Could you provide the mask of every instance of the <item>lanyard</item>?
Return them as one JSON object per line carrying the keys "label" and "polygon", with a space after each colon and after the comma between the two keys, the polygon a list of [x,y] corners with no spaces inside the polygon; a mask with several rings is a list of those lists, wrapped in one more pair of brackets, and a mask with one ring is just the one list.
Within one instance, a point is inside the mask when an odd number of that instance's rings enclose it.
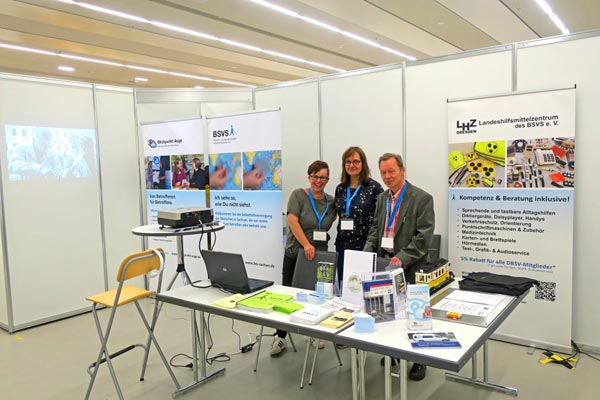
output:
{"label": "lanyard", "polygon": [[309,187],[308,192],[309,197],[311,204],[311,205],[316,216],[318,221],[318,228],[320,231],[321,227],[321,223],[323,220],[328,210],[328,202],[327,195],[324,196],[326,201],[326,207],[322,214],[319,214],[316,207],[315,201],[312,194],[311,190]]}
{"label": "lanyard", "polygon": [[351,191],[349,185],[347,189],[346,204],[346,215],[349,216],[350,214],[350,206],[353,199],[361,188],[361,187],[360,183],[356,188],[353,194],[351,196]]}
{"label": "lanyard", "polygon": [[387,230],[390,231],[397,212],[402,201],[407,187],[406,182],[405,182],[398,198],[396,202],[390,216],[389,212],[391,196],[391,192],[389,197],[388,197],[386,205],[386,215],[389,215],[389,217],[387,225]]}

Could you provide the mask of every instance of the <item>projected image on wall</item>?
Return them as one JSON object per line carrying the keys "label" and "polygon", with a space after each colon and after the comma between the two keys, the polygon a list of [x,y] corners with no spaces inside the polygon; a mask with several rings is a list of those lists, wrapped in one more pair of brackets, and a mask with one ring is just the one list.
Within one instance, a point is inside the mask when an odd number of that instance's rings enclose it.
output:
{"label": "projected image on wall", "polygon": [[81,178],[97,175],[97,170],[95,130],[91,129],[80,129],[5,125],[5,140],[7,155],[8,181],[18,181],[42,179],[52,179],[57,180]]}

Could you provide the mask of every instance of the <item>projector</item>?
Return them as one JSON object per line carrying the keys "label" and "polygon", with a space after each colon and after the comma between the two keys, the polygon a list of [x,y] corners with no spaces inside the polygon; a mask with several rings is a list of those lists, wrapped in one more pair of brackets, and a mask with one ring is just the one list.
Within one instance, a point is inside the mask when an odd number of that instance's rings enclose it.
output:
{"label": "projector", "polygon": [[188,208],[179,208],[160,210],[158,212],[158,222],[160,225],[178,228],[210,223],[214,220],[212,208],[194,208],[190,207]]}

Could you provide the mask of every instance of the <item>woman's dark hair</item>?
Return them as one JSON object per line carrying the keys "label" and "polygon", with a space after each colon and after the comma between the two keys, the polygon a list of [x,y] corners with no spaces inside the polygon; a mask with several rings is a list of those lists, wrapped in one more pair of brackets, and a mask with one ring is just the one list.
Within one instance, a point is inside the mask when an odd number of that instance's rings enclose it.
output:
{"label": "woman's dark hair", "polygon": [[322,169],[327,169],[329,175],[329,167],[327,163],[318,159],[310,164],[308,168],[307,173],[309,176],[316,173]]}
{"label": "woman's dark hair", "polygon": [[366,155],[360,147],[356,146],[352,146],[346,149],[342,155],[342,165],[341,184],[344,186],[350,186],[350,177],[345,169],[345,160],[355,153],[359,155],[361,162],[362,167],[361,172],[359,176],[359,184],[366,184],[371,177],[370,169],[367,162]]}

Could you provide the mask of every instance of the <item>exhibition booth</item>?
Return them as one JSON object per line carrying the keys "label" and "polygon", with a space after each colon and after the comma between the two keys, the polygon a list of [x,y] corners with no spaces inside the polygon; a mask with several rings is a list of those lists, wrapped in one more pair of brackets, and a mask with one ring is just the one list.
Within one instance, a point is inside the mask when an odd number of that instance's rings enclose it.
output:
{"label": "exhibition booth", "polygon": [[[404,156],[407,180],[434,195],[437,233],[442,235],[441,255],[447,257],[456,250],[448,246],[455,245],[449,189],[449,106],[461,100],[569,90],[577,104],[573,116],[575,131],[556,136],[577,137],[577,172],[572,215],[555,223],[572,233],[572,241],[557,239],[534,241],[535,245],[562,250],[561,268],[568,269],[565,280],[556,286],[555,300],[544,300],[551,311],[553,302],[562,304],[553,315],[534,320],[540,330],[531,335],[521,329],[530,319],[528,308],[519,306],[495,335],[511,342],[562,349],[569,348],[571,339],[589,349],[600,349],[600,340],[595,334],[600,328],[600,306],[594,300],[594,287],[588,283],[600,278],[593,251],[599,220],[593,204],[595,194],[592,165],[596,143],[596,101],[600,95],[599,64],[600,32],[585,33],[466,52],[455,55],[348,72],[254,89],[216,90],[126,89],[0,74],[0,122],[5,140],[1,141],[1,221],[0,327],[12,332],[90,310],[84,296],[115,286],[114,274],[122,257],[149,244],[131,234],[131,228],[151,222],[144,172],[148,159],[144,130],[156,123],[196,120],[205,133],[198,151],[192,150],[184,154],[202,154],[209,160],[212,149],[211,125],[224,118],[232,127],[243,116],[275,113],[280,121],[281,199],[275,214],[281,213],[292,190],[306,186],[306,166],[317,158],[329,162],[331,180],[325,191],[332,194],[341,171],[340,155],[350,144],[365,149],[374,178],[378,180],[377,158],[389,150]],[[9,166],[8,152],[20,145],[17,138],[41,127],[60,128],[59,152],[76,161],[86,143],[93,146],[94,161],[85,173],[71,171],[54,179],[31,177]],[[279,240],[265,246],[281,252]],[[166,258],[172,269],[176,259],[172,251]],[[244,241],[243,237],[229,238],[221,243]],[[203,277],[203,271],[194,271],[195,277]],[[282,266],[274,265],[275,277]],[[266,143],[264,150],[275,150]],[[551,274],[546,281],[556,281]]]}

